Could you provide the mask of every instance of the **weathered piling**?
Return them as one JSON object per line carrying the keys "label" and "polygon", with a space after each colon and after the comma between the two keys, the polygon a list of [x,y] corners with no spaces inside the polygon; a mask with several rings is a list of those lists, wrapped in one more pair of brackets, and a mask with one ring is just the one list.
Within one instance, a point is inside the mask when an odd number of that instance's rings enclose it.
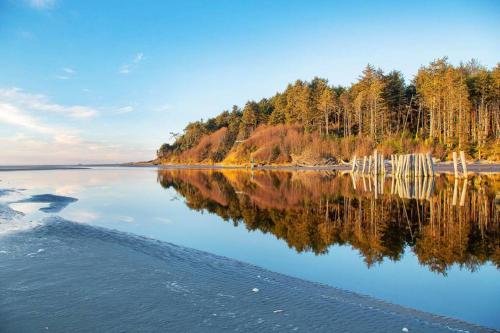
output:
{"label": "weathered piling", "polygon": [[460,151],[461,165],[462,163],[463,176],[466,177],[467,177],[468,172],[467,171],[467,167],[466,162],[465,155],[464,151]]}
{"label": "weathered piling", "polygon": [[412,177],[423,177],[434,176],[434,168],[432,158],[430,153],[424,154],[420,153],[404,154],[399,155],[395,154],[390,155],[390,159],[386,161],[384,155],[379,153],[376,149],[372,154],[367,156],[363,156],[359,158],[355,155],[352,160],[351,173],[357,172],[362,174],[383,175],[387,174],[390,171],[391,176]]}
{"label": "weathered piling", "polygon": [[[432,158],[430,154],[413,153],[411,154],[391,155],[391,173],[393,176],[412,177],[426,177],[434,175],[434,167],[432,162]],[[380,167],[385,169],[385,163],[382,157],[382,166]]]}
{"label": "weathered piling", "polygon": [[434,176],[434,168],[431,152],[427,153],[427,159],[429,174],[431,177]]}

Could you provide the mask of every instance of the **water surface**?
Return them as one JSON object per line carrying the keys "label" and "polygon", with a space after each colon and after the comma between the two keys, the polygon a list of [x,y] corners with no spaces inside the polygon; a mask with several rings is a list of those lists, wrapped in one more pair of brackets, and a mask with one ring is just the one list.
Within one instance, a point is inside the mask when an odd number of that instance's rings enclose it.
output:
{"label": "water surface", "polygon": [[[445,177],[408,183],[390,179],[354,178],[333,173],[264,171],[254,172],[229,170],[225,171],[165,170],[126,168],[96,168],[98,169],[7,172],[0,174],[2,188],[17,189],[0,197],[5,202],[14,202],[11,207],[26,214],[16,226],[19,230],[47,216],[59,216],[69,220],[144,236],[235,259],[287,275],[367,295],[405,306],[499,329],[500,289],[500,228],[498,202],[494,201],[498,188],[498,179],[483,177],[457,182]],[[39,200],[25,200],[29,196],[47,194],[79,200],[63,199],[64,207],[55,212]]]}

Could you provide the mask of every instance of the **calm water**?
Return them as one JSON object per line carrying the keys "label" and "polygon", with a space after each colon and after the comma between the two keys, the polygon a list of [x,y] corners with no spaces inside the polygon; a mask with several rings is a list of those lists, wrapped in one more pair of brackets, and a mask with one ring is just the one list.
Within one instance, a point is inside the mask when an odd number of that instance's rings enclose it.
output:
{"label": "calm water", "polygon": [[[479,177],[457,183],[445,177],[410,184],[398,181],[363,178],[312,172],[274,172],[166,170],[127,168],[100,168],[83,170],[26,171],[0,173],[0,188],[18,190],[2,194],[0,198],[12,208],[25,214],[18,222],[2,226],[4,235],[15,235],[33,229],[43,217],[55,216],[89,225],[127,232],[235,259],[287,275],[344,289],[420,310],[459,319],[500,330],[500,210],[497,195],[500,183],[498,178]],[[10,246],[27,242],[8,236]],[[54,200],[48,194],[78,199]],[[48,237],[44,232],[29,239]]]}

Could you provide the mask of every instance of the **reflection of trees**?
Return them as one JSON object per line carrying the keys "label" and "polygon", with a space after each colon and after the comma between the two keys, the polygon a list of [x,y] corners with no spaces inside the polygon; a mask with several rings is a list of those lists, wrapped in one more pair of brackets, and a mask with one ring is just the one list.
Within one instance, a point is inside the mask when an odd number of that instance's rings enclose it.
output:
{"label": "reflection of trees", "polygon": [[[158,179],[164,188],[172,187],[185,198],[187,205],[192,209],[209,211],[236,225],[243,222],[248,230],[258,230],[271,233],[298,251],[311,251],[317,254],[326,253],[332,244],[350,245],[360,251],[369,266],[384,259],[399,260],[407,245],[415,252],[420,262],[434,271],[445,273],[453,263],[474,270],[489,260],[500,267],[500,210],[495,204],[496,179],[483,177],[470,180],[459,191],[459,205],[454,184],[446,177],[438,177],[431,183],[398,184],[393,180],[353,178],[334,174],[313,172],[257,171],[252,173],[234,170],[216,171],[184,170],[159,170]],[[467,193],[461,190],[467,186]]]}

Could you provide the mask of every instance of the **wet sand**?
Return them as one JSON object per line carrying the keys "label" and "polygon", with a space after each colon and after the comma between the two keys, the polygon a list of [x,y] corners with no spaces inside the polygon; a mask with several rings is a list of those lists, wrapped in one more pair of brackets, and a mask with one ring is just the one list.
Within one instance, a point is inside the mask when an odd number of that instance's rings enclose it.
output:
{"label": "wet sand", "polygon": [[494,332],[486,328],[402,307],[351,292],[283,275],[227,258],[147,238],[71,222],[57,218],[49,218],[39,227],[2,237],[0,248],[0,313],[2,318],[0,328],[1,332],[27,332],[38,331],[61,332],[87,332],[91,331],[114,332],[134,331],[147,332],[165,331],[180,332],[234,331],[351,332]]}

